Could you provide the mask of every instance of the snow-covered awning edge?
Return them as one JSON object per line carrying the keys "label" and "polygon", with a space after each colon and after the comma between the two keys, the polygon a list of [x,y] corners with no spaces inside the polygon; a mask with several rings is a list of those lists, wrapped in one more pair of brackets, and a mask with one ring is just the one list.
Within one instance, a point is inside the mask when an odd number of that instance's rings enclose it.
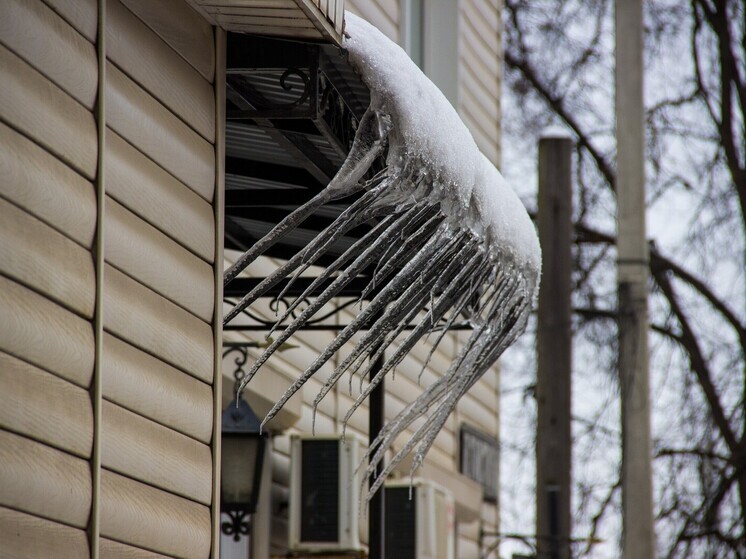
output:
{"label": "snow-covered awning edge", "polygon": [[435,189],[430,195],[439,198],[444,211],[458,226],[468,226],[478,235],[486,239],[493,255],[500,254],[501,258],[509,257],[526,275],[532,276],[537,284],[541,269],[541,253],[536,232],[523,204],[495,167],[481,151],[455,109],[439,89],[408,56],[404,50],[371,24],[350,12],[346,12],[344,47],[349,53],[350,62],[370,90],[372,107],[391,116],[396,125],[389,135],[389,161],[394,165],[399,161],[415,161],[422,163],[427,172],[434,175]]}

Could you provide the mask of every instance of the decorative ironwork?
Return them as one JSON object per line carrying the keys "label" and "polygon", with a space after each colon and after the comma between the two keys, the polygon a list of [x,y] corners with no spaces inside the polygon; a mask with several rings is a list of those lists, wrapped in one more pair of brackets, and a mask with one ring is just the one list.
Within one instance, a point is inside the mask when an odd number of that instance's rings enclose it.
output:
{"label": "decorative ironwork", "polygon": [[249,347],[258,347],[259,344],[255,342],[246,342],[238,344],[224,344],[223,358],[225,358],[232,353],[237,353],[234,362],[236,367],[233,373],[234,379],[234,394],[237,394],[238,387],[241,381],[245,377],[246,371],[242,368],[246,365],[249,356],[247,349]]}
{"label": "decorative ironwork", "polygon": [[[326,322],[335,315],[361,302],[359,298],[355,298],[343,302],[331,310],[323,314],[319,314],[306,321],[300,330],[307,331],[339,331],[344,329],[349,325],[345,323],[332,323]],[[277,324],[277,319],[269,319],[257,314],[250,307],[242,311],[242,316],[250,318],[252,323],[242,324],[230,323],[224,326],[224,331],[254,331],[258,332],[272,330],[281,331],[287,328],[285,324]],[[294,298],[280,297],[271,297],[267,307],[278,316],[285,313],[279,309],[289,309],[294,302]],[[472,330],[473,326],[468,320],[463,320],[449,324],[447,330],[456,331]],[[311,298],[303,298],[301,303],[287,315],[290,320],[297,318],[307,305],[313,303]],[[448,319],[444,317],[431,327],[430,332],[434,333],[442,331],[448,324]],[[410,331],[415,327],[416,323],[402,327],[404,331]],[[226,301],[233,305],[236,301],[230,301],[226,297]],[[361,330],[368,330],[365,325]],[[248,347],[259,347],[259,344]]]}
{"label": "decorative ironwork", "polygon": [[274,108],[291,108],[300,105],[307,100],[311,92],[311,83],[307,74],[297,68],[291,67],[284,71],[280,78],[280,84],[283,89],[290,92],[294,86],[286,81],[291,74],[297,76],[303,81],[303,90],[300,97],[297,100],[290,103],[280,104],[274,104]]}
{"label": "decorative ironwork", "polygon": [[[252,108],[242,107],[238,110],[228,111],[226,116],[227,120],[238,120],[264,118],[308,118],[313,116],[313,100],[308,104],[309,99],[316,88],[313,87],[317,72],[315,68],[309,68],[311,73],[296,67],[289,67],[282,72],[277,79],[277,74],[281,69],[264,69],[229,73],[227,77],[228,85],[242,97]],[[275,98],[280,92],[276,85],[271,84],[275,79],[281,89],[289,92],[294,90],[298,85],[302,85],[299,96],[291,101],[280,101]],[[303,106],[302,111],[293,110]]]}
{"label": "decorative ironwork", "polygon": [[317,127],[337,149],[342,158],[346,157],[351,147],[358,124],[357,118],[333,83],[324,73],[320,71],[318,89],[320,94],[319,111],[321,118],[314,121]]}
{"label": "decorative ironwork", "polygon": [[227,510],[222,512],[230,517],[230,521],[226,520],[221,522],[221,532],[226,535],[232,536],[234,541],[239,542],[242,536],[247,536],[251,533],[250,514],[243,510]]}

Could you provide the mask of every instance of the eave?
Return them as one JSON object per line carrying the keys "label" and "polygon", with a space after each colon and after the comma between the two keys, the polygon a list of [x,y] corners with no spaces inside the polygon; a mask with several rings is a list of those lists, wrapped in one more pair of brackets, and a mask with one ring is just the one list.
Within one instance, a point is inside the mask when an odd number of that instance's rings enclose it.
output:
{"label": "eave", "polygon": [[187,0],[191,5],[213,24],[228,31],[268,36],[292,38],[303,40],[319,40],[341,46],[344,21],[344,0]]}

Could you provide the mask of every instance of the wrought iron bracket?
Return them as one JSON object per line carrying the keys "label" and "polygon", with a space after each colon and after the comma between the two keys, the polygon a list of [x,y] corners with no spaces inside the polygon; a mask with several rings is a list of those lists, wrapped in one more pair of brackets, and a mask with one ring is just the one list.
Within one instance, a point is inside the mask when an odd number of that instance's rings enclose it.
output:
{"label": "wrought iron bracket", "polygon": [[242,536],[249,536],[251,532],[250,514],[243,510],[228,510],[222,512],[230,516],[230,521],[226,520],[221,522],[221,532],[226,535],[232,536],[234,541],[239,542]]}

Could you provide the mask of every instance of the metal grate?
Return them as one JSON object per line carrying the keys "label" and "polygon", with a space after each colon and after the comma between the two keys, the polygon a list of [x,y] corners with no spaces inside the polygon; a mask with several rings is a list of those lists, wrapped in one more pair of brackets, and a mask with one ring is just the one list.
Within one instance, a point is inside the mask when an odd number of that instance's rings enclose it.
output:
{"label": "metal grate", "polygon": [[339,542],[339,440],[304,440],[302,444],[301,461],[302,466],[301,483],[301,533],[300,538],[302,542]]}
{"label": "metal grate", "polygon": [[386,556],[398,559],[416,559],[416,509],[417,487],[412,487],[410,500],[410,489],[406,487],[387,487],[385,491],[385,544]]}

